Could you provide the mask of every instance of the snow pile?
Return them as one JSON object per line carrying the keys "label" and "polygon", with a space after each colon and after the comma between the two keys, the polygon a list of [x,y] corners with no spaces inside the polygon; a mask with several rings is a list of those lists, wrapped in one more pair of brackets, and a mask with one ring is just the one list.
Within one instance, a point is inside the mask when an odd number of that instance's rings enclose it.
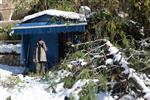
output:
{"label": "snow pile", "polygon": [[13,52],[20,53],[21,47],[21,45],[19,44],[13,45],[15,44],[3,44],[1,45],[0,46],[0,53],[12,53]]}
{"label": "snow pile", "polygon": [[12,73],[8,71],[0,69],[0,81],[5,80],[6,80],[6,77],[11,76]]}
{"label": "snow pile", "polygon": [[86,21],[86,19],[84,15],[73,12],[61,11],[62,10],[50,9],[48,10],[42,11],[28,16],[24,17],[23,22],[29,20],[43,15],[47,15],[61,17],[73,19],[77,19],[81,21]]}
{"label": "snow pile", "polygon": [[25,69],[24,67],[17,67],[13,66],[1,65],[0,63],[0,80],[5,80],[5,78],[12,75],[12,74],[16,74],[23,73]]}

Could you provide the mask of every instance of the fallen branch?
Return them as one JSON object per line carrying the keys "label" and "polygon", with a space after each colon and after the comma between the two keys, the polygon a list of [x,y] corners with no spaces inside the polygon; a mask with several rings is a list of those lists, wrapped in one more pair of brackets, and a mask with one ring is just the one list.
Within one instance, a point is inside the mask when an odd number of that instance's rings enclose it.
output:
{"label": "fallen branch", "polygon": [[108,53],[113,55],[113,58],[112,58],[114,62],[118,62],[117,63],[120,67],[124,68],[124,69],[123,73],[128,75],[128,78],[132,80],[132,81],[135,85],[136,86],[145,94],[144,97],[145,98],[149,100],[150,100],[150,90],[145,84],[142,79],[139,78],[136,73],[134,69],[128,67],[128,64],[122,56],[120,52],[116,53],[116,52],[115,48],[116,49],[108,40],[107,46],[109,47],[108,51],[110,52]]}
{"label": "fallen branch", "polygon": [[[75,47],[84,45],[88,45],[88,44],[92,45],[92,44],[97,42],[101,42],[100,45],[101,46],[98,46],[93,49],[87,50],[89,51],[85,54],[92,54],[92,52],[94,56],[95,51],[96,53],[98,49],[100,49],[104,51],[105,52],[99,52],[104,54],[103,55],[102,58],[103,56],[106,60],[107,64],[112,65],[110,66],[115,66],[120,67],[125,70],[122,71],[123,75],[124,73],[127,77],[128,75],[128,79],[133,81],[130,81],[145,94],[144,97],[145,98],[149,100],[150,100],[150,90],[145,84],[142,79],[140,79],[134,69],[128,67],[128,63],[125,59],[121,54],[120,50],[113,46],[110,42],[111,41],[109,41],[105,39],[99,39],[97,40],[84,43],[82,43],[74,45],[72,46]],[[133,50],[134,52],[135,53],[139,55],[139,54],[143,54],[144,53],[145,55],[145,52],[141,51],[137,51]],[[97,59],[101,58],[101,56],[97,58]],[[97,69],[98,69],[102,67],[98,67]],[[95,69],[96,71],[96,68]]]}

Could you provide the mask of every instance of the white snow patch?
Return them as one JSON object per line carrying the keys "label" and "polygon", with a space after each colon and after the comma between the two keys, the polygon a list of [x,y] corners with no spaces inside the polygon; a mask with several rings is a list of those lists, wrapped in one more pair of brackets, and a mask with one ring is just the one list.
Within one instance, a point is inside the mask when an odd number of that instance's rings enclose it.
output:
{"label": "white snow patch", "polygon": [[0,100],[6,100],[6,98],[10,96],[10,94],[7,89],[7,88],[2,87],[4,86],[0,86]]}
{"label": "white snow patch", "polygon": [[55,89],[56,92],[59,92],[64,91],[63,85],[64,87],[64,82],[63,82],[59,84],[58,83]]}
{"label": "white snow patch", "polygon": [[82,86],[83,87],[87,84],[91,82],[98,82],[98,80],[96,79],[87,79],[89,80],[84,79],[80,80],[82,79],[79,80],[73,85],[71,89],[68,89],[68,94],[72,95],[75,99],[75,100],[79,100],[79,96],[78,93],[82,90]]}
{"label": "white snow patch", "polygon": [[7,78],[8,77],[12,75],[12,74],[16,74],[23,73],[25,69],[24,67],[17,67],[13,66],[3,65],[0,64],[0,82],[2,80],[6,80]]}
{"label": "white snow patch", "polygon": [[15,44],[3,44],[1,45],[0,46],[0,53],[12,53],[13,52],[20,53],[21,47],[21,45],[19,44],[13,45]]}
{"label": "white snow patch", "polygon": [[106,65],[113,65],[113,59],[110,59],[110,58],[106,60]]}
{"label": "white snow patch", "polygon": [[78,66],[84,66],[88,63],[83,59],[79,59],[75,61],[71,61],[71,63],[70,61],[71,65]]}
{"label": "white snow patch", "polygon": [[144,80],[138,77],[134,70],[130,68],[130,72],[129,70],[130,74],[129,72],[129,77],[131,77],[135,79],[141,87],[142,88],[144,93],[145,93],[144,98],[147,98],[145,99],[150,100],[150,89],[145,85]]}
{"label": "white snow patch", "polygon": [[138,23],[132,20],[130,20],[131,23],[136,24]]}
{"label": "white snow patch", "polygon": [[115,47],[111,46],[113,47],[111,47],[108,49],[111,55],[112,55],[116,54],[119,50]]}
{"label": "white snow patch", "polygon": [[85,10],[91,11],[91,9],[87,6],[81,6],[82,9],[87,9]]}
{"label": "white snow patch", "polygon": [[88,6],[81,6],[80,10],[79,8],[79,13],[84,14],[86,16],[90,14],[91,10]]}
{"label": "white snow patch", "polygon": [[84,59],[79,59],[79,63],[80,61],[82,66],[83,66],[87,64],[87,61],[86,63]]}
{"label": "white snow patch", "polygon": [[67,65],[68,68],[72,69],[73,66],[70,64]]}
{"label": "white snow patch", "polygon": [[[45,90],[49,85],[41,81],[40,80],[39,78],[29,77],[28,76],[24,77],[22,76],[24,75],[18,74],[20,75],[16,75],[22,80],[22,82],[17,84],[18,85],[13,88],[9,88],[5,87],[5,88],[2,86],[0,86],[0,100],[6,100],[10,95],[11,99],[12,100],[42,100],[40,99],[45,100],[64,100],[62,99],[61,99],[61,95],[54,94],[50,92],[48,92]],[[9,79],[7,79],[7,76],[13,77],[15,76],[11,76],[12,72],[7,71],[3,69],[0,69],[0,73],[3,74],[3,78],[4,78],[9,81]],[[53,99],[53,96],[57,96],[57,99]],[[58,88],[59,92],[61,88],[60,88],[61,86],[58,87],[59,89]],[[0,80],[0,84],[2,81],[3,80]],[[63,96],[65,96],[64,94]]]}
{"label": "white snow patch", "polygon": [[97,54],[96,56],[95,54],[93,58],[101,58],[101,56]]}
{"label": "white snow patch", "polygon": [[121,10],[118,14],[119,17],[124,18],[128,16],[128,14],[122,11]]}
{"label": "white snow patch", "polygon": [[118,61],[117,62],[121,61],[122,57],[120,54],[116,54],[115,56],[114,54],[114,61]]}
{"label": "white snow patch", "polygon": [[150,100],[150,91],[148,92],[144,95],[144,98],[147,98],[145,99]]}
{"label": "white snow patch", "polygon": [[8,79],[6,77],[10,76],[12,73],[11,72],[0,69],[0,81]]}
{"label": "white snow patch", "polygon": [[111,41],[107,41],[106,44],[108,46],[112,47],[113,45],[109,42]]}
{"label": "white snow patch", "polygon": [[111,93],[105,92],[99,92],[97,96],[96,100],[114,100],[114,98],[109,94]]}

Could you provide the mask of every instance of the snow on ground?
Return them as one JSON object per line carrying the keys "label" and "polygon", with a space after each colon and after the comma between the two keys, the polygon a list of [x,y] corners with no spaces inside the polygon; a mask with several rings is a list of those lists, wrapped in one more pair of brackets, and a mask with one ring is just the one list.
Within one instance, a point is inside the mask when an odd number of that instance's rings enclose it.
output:
{"label": "snow on ground", "polygon": [[[6,98],[11,97],[11,100],[52,100],[53,96],[52,98],[53,95],[50,95],[53,93],[50,93],[45,90],[48,86],[49,85],[45,83],[39,78],[26,76],[25,78],[22,74],[19,74],[16,76],[11,75],[17,73],[22,73],[24,68],[18,67],[11,67],[4,65],[0,65],[0,74],[2,78],[1,77],[0,84],[0,100],[6,100]],[[14,86],[14,88],[10,88],[4,86],[6,85],[2,83],[5,82],[10,83],[8,82],[13,80],[9,80],[9,77],[18,77],[20,81],[19,81],[17,85]]]}
{"label": "snow on ground", "polygon": [[[0,84],[0,100],[6,100],[9,96],[11,99],[12,100],[64,100],[65,97],[69,97],[69,95],[73,95],[75,98],[75,100],[79,100],[79,98],[78,94],[82,89],[82,88],[86,83],[94,81],[95,82],[99,81],[97,80],[79,80],[75,83],[71,89],[66,89],[63,87],[64,83],[65,82],[57,83],[63,78],[66,76],[71,75],[71,73],[64,70],[60,70],[54,73],[52,72],[49,73],[49,80],[47,81],[45,81],[39,77],[33,77],[25,76],[25,77],[21,74],[16,75],[14,76],[14,74],[18,73],[22,73],[24,70],[24,68],[20,67],[14,67],[16,66],[11,67],[6,65],[0,65],[0,77],[1,75]],[[54,88],[55,88],[56,93],[54,92],[52,92],[52,88],[48,86],[54,82],[55,84]],[[15,85],[11,84],[11,81],[13,84],[13,81],[19,82]],[[14,80],[10,80],[10,77],[14,77],[12,79],[16,79]],[[108,100],[106,99],[100,99],[103,100]],[[107,97],[110,98],[110,97],[111,96]],[[15,81],[18,80],[20,81]],[[8,85],[9,87],[6,86]],[[105,95],[102,97],[104,97]],[[99,100],[98,98],[97,100]]]}
{"label": "snow on ground", "polygon": [[[68,95],[67,91],[68,90],[63,88],[63,83],[56,85],[56,92],[58,93],[52,93],[52,89],[50,89],[48,88],[50,83],[47,81],[40,80],[42,79],[38,77],[33,77],[25,76],[25,77],[21,74],[16,75],[18,76],[14,76],[11,74],[19,73],[23,72],[23,68],[17,67],[12,67],[4,65],[0,65],[0,74],[3,79],[0,80],[0,100],[6,100],[9,96],[11,99],[12,100],[64,100],[65,96]],[[20,81],[13,87],[12,85],[12,88],[8,87],[4,86],[6,85],[2,83],[6,82],[8,84],[10,82],[12,82],[12,80],[9,80],[9,77],[15,77],[19,78]],[[67,71],[62,70],[57,72],[58,77],[55,78],[55,81],[58,82],[59,82],[60,79],[57,78],[62,78],[66,76],[67,74],[69,75],[70,73],[67,73]],[[51,73],[51,78],[52,80],[54,74]]]}
{"label": "snow on ground", "polygon": [[0,47],[0,53],[9,53],[13,52],[20,53],[21,45],[19,44],[13,45],[15,44],[1,44]]}
{"label": "snow on ground", "polygon": [[5,65],[1,65],[0,63],[0,82],[2,80],[6,80],[4,79],[8,76],[12,76],[10,75],[15,74],[23,73],[25,69],[24,67],[20,67],[10,66],[12,67]]}
{"label": "snow on ground", "polygon": [[44,86],[47,86],[44,84],[39,82],[39,80],[28,77],[24,77],[22,80],[23,82],[17,85],[16,86],[16,87],[12,89],[1,86],[0,89],[0,100],[5,100],[6,98],[10,96],[11,98],[11,100],[42,100],[40,99],[47,100],[51,100],[50,94],[46,91],[44,90]]}

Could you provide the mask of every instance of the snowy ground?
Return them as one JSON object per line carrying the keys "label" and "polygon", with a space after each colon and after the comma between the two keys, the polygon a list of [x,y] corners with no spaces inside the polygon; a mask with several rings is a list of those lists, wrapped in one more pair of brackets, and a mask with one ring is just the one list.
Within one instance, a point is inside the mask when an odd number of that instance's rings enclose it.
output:
{"label": "snowy ground", "polygon": [[[86,83],[90,81],[91,80],[79,80],[75,83],[71,89],[64,89],[63,87],[64,83],[63,82],[56,85],[55,87],[56,93],[52,92],[51,86],[49,89],[50,84],[53,82],[58,82],[63,78],[66,76],[72,74],[64,70],[61,70],[57,72],[57,77],[56,75],[54,79],[53,76],[54,74],[50,72],[50,77],[49,81],[45,81],[43,80],[39,77],[33,77],[25,76],[25,78],[22,74],[18,74],[18,73],[22,73],[24,70],[24,68],[20,67],[12,67],[4,65],[0,65],[0,100],[6,100],[7,98],[11,98],[11,100],[64,100],[65,97],[71,95],[72,95],[78,100],[79,98],[77,94]],[[97,100],[101,100],[99,98],[103,97],[103,100],[113,100],[113,99],[110,95],[101,92],[97,97]],[[96,81],[98,80],[94,80],[92,81]]]}
{"label": "snowy ground", "polygon": [[[52,96],[51,93],[50,93],[45,90],[48,86],[48,84],[43,82],[43,81],[40,80],[40,78],[31,77],[27,76],[25,78],[22,74],[18,74],[17,76],[13,76],[13,74],[15,74],[23,72],[24,68],[18,67],[11,67],[4,65],[0,65],[0,100],[6,100],[6,98],[10,97],[11,99],[12,100],[42,100],[40,99],[45,100],[52,100]],[[16,77],[16,79],[20,80],[19,81],[14,87],[12,84],[12,87],[4,87],[6,86],[2,83],[8,83],[12,81],[11,79],[10,81],[10,77],[14,77],[14,78]],[[11,78],[12,80],[13,78]]]}

